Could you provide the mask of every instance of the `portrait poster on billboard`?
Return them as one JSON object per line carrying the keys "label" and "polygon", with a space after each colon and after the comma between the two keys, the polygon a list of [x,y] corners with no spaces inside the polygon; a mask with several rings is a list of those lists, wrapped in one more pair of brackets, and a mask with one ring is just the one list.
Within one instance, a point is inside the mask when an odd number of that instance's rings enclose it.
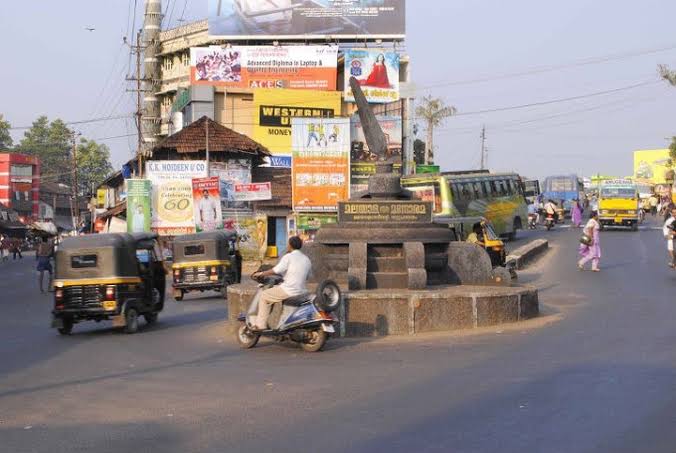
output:
{"label": "portrait poster on billboard", "polygon": [[294,211],[328,212],[337,210],[337,202],[348,200],[349,196],[349,159],[350,131],[348,118],[319,119],[307,118],[293,118],[292,123],[293,150],[292,169],[292,202]]}
{"label": "portrait poster on billboard", "polygon": [[373,103],[389,103],[399,100],[399,74],[400,58],[398,53],[394,52],[375,49],[351,49],[345,51],[345,67],[344,71],[345,83],[345,100],[351,102],[355,101],[349,82],[350,77],[355,77],[359,83],[368,102]]}
{"label": "portrait poster on billboard", "polygon": [[224,220],[224,228],[230,230],[236,230],[238,237],[238,246],[244,260],[260,261],[264,259],[267,249],[267,237],[268,229],[266,215],[256,215],[249,213],[250,214],[226,216]]}
{"label": "portrait poster on billboard", "polygon": [[223,222],[220,199],[219,177],[209,177],[207,178],[196,178],[192,179],[193,196],[194,216],[196,228],[196,232],[208,231],[212,231],[223,228]]}
{"label": "portrait poster on billboard", "polygon": [[221,205],[223,211],[232,210],[245,210],[250,208],[249,203],[244,201],[235,199],[235,185],[240,184],[247,184],[251,183],[251,177],[252,163],[250,159],[228,159],[223,162],[210,162],[210,175],[219,178],[219,182]]}
{"label": "portrait poster on billboard", "polygon": [[293,118],[332,118],[341,114],[341,92],[302,90],[267,89],[258,89],[254,95],[254,128],[253,139],[268,148],[273,156],[269,161],[270,166],[291,168],[292,138],[291,122]]}
{"label": "portrait poster on billboard", "polygon": [[208,9],[209,36],[227,39],[252,39],[289,38],[293,37],[305,39],[334,37],[339,38],[405,38],[405,0],[311,0],[307,1],[289,0],[209,0]]}
{"label": "portrait poster on billboard", "polygon": [[190,48],[191,58],[190,76],[192,85],[208,85],[243,88],[275,88],[325,90],[334,91],[336,87],[338,46],[236,46],[224,48],[218,46]]}
{"label": "portrait poster on billboard", "polygon": [[207,178],[207,166],[205,161],[180,161],[147,161],[146,166],[146,175],[152,185],[152,230],[162,235],[175,235],[195,233],[192,178]]}
{"label": "portrait poster on billboard", "polygon": [[127,190],[127,232],[131,233],[142,232],[151,232],[151,181],[144,179],[125,179]]}
{"label": "portrait poster on billboard", "polygon": [[401,117],[378,115],[376,117],[385,135],[387,146],[384,157],[374,152],[371,152],[366,141],[359,117],[358,115],[353,115],[350,122],[351,130],[351,166],[350,177],[351,193],[354,193],[366,190],[369,176],[375,173],[375,162],[382,160],[393,163],[396,171],[400,171],[402,159],[402,124]]}

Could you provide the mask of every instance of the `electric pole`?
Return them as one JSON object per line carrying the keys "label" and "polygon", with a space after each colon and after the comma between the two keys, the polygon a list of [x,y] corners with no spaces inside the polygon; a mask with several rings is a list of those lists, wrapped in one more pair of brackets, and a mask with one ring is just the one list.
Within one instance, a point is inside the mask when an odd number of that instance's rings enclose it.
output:
{"label": "electric pole", "polygon": [[486,162],[485,163],[486,152],[485,141],[486,137],[485,132],[485,125],[483,125],[480,137],[481,139],[481,150],[480,169],[484,171]]}
{"label": "electric pole", "polygon": [[146,81],[141,75],[141,56],[144,48],[141,44],[141,33],[140,29],[137,33],[136,44],[131,47],[131,51],[136,57],[136,73],[135,77],[128,77],[127,80],[136,82],[136,88],[130,91],[136,92],[136,112],[135,112],[137,132],[137,159],[138,169],[136,173],[137,177],[143,177],[143,140],[142,129],[143,107],[141,93],[147,90],[142,90],[142,82]]}
{"label": "electric pole", "polygon": [[77,234],[81,219],[80,215],[79,200],[78,168],[77,155],[77,147],[76,138],[80,134],[73,131],[72,134],[72,147],[73,185],[73,196],[75,208],[74,211],[74,216],[76,223],[75,229]]}

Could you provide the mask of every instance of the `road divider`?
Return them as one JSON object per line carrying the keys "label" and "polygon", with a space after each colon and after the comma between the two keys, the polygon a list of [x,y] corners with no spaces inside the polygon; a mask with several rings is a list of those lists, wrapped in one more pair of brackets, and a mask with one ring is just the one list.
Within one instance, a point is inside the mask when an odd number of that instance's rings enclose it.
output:
{"label": "road divider", "polygon": [[518,248],[510,253],[506,258],[507,266],[511,265],[518,270],[523,268],[532,263],[548,251],[549,247],[548,240],[544,239],[536,239]]}

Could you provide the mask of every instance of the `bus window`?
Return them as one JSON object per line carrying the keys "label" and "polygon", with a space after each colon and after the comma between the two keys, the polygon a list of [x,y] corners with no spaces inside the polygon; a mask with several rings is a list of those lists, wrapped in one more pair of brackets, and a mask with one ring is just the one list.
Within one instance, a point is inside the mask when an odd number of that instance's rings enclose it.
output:
{"label": "bus window", "polygon": [[453,198],[454,199],[459,199],[460,195],[460,192],[457,184],[455,183],[451,183],[453,184],[449,184],[449,186],[451,190]]}
{"label": "bus window", "polygon": [[485,194],[484,193],[482,184],[479,182],[474,182],[473,185],[475,198],[477,199],[481,199],[485,198]]}
{"label": "bus window", "polygon": [[484,189],[487,197],[489,198],[493,196],[492,190],[491,188],[490,181],[484,181]]}

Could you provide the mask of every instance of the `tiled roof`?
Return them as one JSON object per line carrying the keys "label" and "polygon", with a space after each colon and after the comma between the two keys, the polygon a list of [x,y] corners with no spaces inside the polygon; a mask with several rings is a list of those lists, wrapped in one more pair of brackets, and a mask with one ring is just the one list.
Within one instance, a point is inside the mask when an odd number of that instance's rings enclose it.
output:
{"label": "tiled roof", "polygon": [[157,145],[153,150],[174,149],[179,153],[195,153],[206,150],[206,131],[208,122],[209,140],[209,148],[210,152],[220,152],[241,153],[250,154],[258,156],[265,156],[269,155],[269,151],[262,145],[246,136],[221,125],[205,116],[185,127],[178,132],[166,138]]}

